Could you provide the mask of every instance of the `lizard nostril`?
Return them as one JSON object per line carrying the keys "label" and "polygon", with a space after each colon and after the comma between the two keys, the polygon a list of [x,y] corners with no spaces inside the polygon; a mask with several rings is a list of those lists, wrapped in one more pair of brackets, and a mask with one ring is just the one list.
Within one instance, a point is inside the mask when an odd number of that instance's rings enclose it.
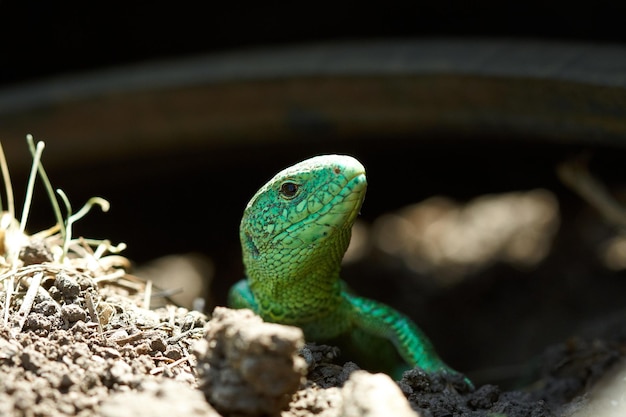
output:
{"label": "lizard nostril", "polygon": [[338,167],[334,167],[334,170],[335,174],[339,174],[341,173],[341,169]]}

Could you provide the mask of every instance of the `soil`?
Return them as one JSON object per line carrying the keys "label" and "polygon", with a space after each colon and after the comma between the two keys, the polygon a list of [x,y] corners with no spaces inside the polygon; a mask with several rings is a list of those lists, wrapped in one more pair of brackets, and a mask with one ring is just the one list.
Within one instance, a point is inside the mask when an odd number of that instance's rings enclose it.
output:
{"label": "soil", "polygon": [[607,327],[607,334],[592,340],[574,339],[545,350],[540,364],[523,389],[505,390],[491,384],[470,387],[460,376],[428,375],[417,369],[407,371],[397,383],[384,374],[370,374],[351,362],[340,363],[336,347],[305,343],[299,328],[266,323],[249,311],[216,307],[211,317],[169,304],[153,309],[149,309],[150,285],[125,272],[125,260],[117,255],[76,257],[63,264],[50,261],[46,243],[36,242],[21,251],[22,266],[2,276],[1,310],[6,314],[0,333],[0,416],[168,416],[172,415],[305,417],[310,416],[538,416],[582,416],[592,406],[596,416],[609,403],[614,410],[622,397],[618,394],[603,399],[600,405],[589,401],[595,397],[588,390],[621,361],[626,347],[626,332]]}

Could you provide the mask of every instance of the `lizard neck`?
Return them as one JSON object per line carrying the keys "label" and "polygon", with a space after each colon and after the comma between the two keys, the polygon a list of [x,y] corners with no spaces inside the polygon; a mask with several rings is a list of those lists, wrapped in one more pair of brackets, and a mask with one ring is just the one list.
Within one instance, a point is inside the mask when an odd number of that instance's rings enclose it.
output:
{"label": "lizard neck", "polygon": [[350,239],[350,228],[336,231],[332,239],[327,239],[319,245],[311,245],[306,251],[295,256],[286,256],[278,262],[273,262],[261,253],[255,258],[244,253],[244,261],[250,287],[259,305],[259,314],[267,320],[295,324],[305,321],[316,320],[333,312],[341,302],[341,284],[339,275],[342,258]]}

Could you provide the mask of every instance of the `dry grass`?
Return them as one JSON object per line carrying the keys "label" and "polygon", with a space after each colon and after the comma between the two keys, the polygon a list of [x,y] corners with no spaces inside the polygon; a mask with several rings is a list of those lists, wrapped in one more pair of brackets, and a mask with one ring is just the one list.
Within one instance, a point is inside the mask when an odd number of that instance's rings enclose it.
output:
{"label": "dry grass", "polygon": [[[118,254],[127,246],[123,243],[114,246],[109,240],[96,240],[72,236],[73,225],[95,207],[108,211],[110,203],[101,197],[92,197],[75,213],[67,196],[61,189],[54,190],[41,162],[41,156],[45,147],[43,142],[35,143],[32,136],[28,135],[27,140],[33,159],[21,218],[17,219],[8,164],[0,144],[0,169],[5,186],[6,207],[0,197],[0,293],[1,323],[11,328],[14,334],[20,333],[36,297],[47,300],[60,309],[60,305],[47,291],[48,283],[58,278],[60,274],[76,279],[89,279],[95,287],[113,286],[134,297],[138,308],[149,309],[152,296],[152,286],[150,282],[129,274],[130,260]],[[56,225],[28,236],[25,231],[37,177],[42,182],[56,219]],[[96,297],[89,297],[86,301],[91,321],[99,326],[106,324],[115,306],[99,304]]]}

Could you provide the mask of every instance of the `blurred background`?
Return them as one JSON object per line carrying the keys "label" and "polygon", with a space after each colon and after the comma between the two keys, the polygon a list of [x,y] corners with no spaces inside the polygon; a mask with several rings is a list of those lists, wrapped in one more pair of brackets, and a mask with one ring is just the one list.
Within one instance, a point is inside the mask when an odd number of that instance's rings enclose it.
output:
{"label": "blurred background", "polygon": [[[623,23],[626,6],[620,3],[575,4],[562,2],[516,5],[492,1],[370,5],[316,4],[301,8],[285,1],[246,5],[139,2],[125,5],[0,1],[0,136],[8,161],[17,200],[22,201],[30,163],[26,133],[46,142],[43,161],[54,187],[63,188],[76,209],[95,194],[111,202],[109,213],[93,212],[75,225],[77,235],[128,243],[125,255],[149,276],[165,275],[160,285],[207,297],[207,310],[224,303],[227,288],[243,276],[237,228],[243,207],[256,190],[278,170],[317,153],[351,153],[363,162],[369,174],[368,194],[343,275],[358,292],[388,302],[415,318],[451,365],[485,380],[503,380],[519,373],[548,345],[581,333],[588,323],[597,332],[597,320],[622,314],[624,244],[619,231],[558,179],[555,166],[584,152],[591,170],[617,197],[624,182],[626,131],[626,35]],[[35,233],[55,222],[41,189],[35,200],[27,230]],[[181,282],[182,270],[190,265],[204,285]],[[184,263],[156,263],[171,255],[184,255]]]}

